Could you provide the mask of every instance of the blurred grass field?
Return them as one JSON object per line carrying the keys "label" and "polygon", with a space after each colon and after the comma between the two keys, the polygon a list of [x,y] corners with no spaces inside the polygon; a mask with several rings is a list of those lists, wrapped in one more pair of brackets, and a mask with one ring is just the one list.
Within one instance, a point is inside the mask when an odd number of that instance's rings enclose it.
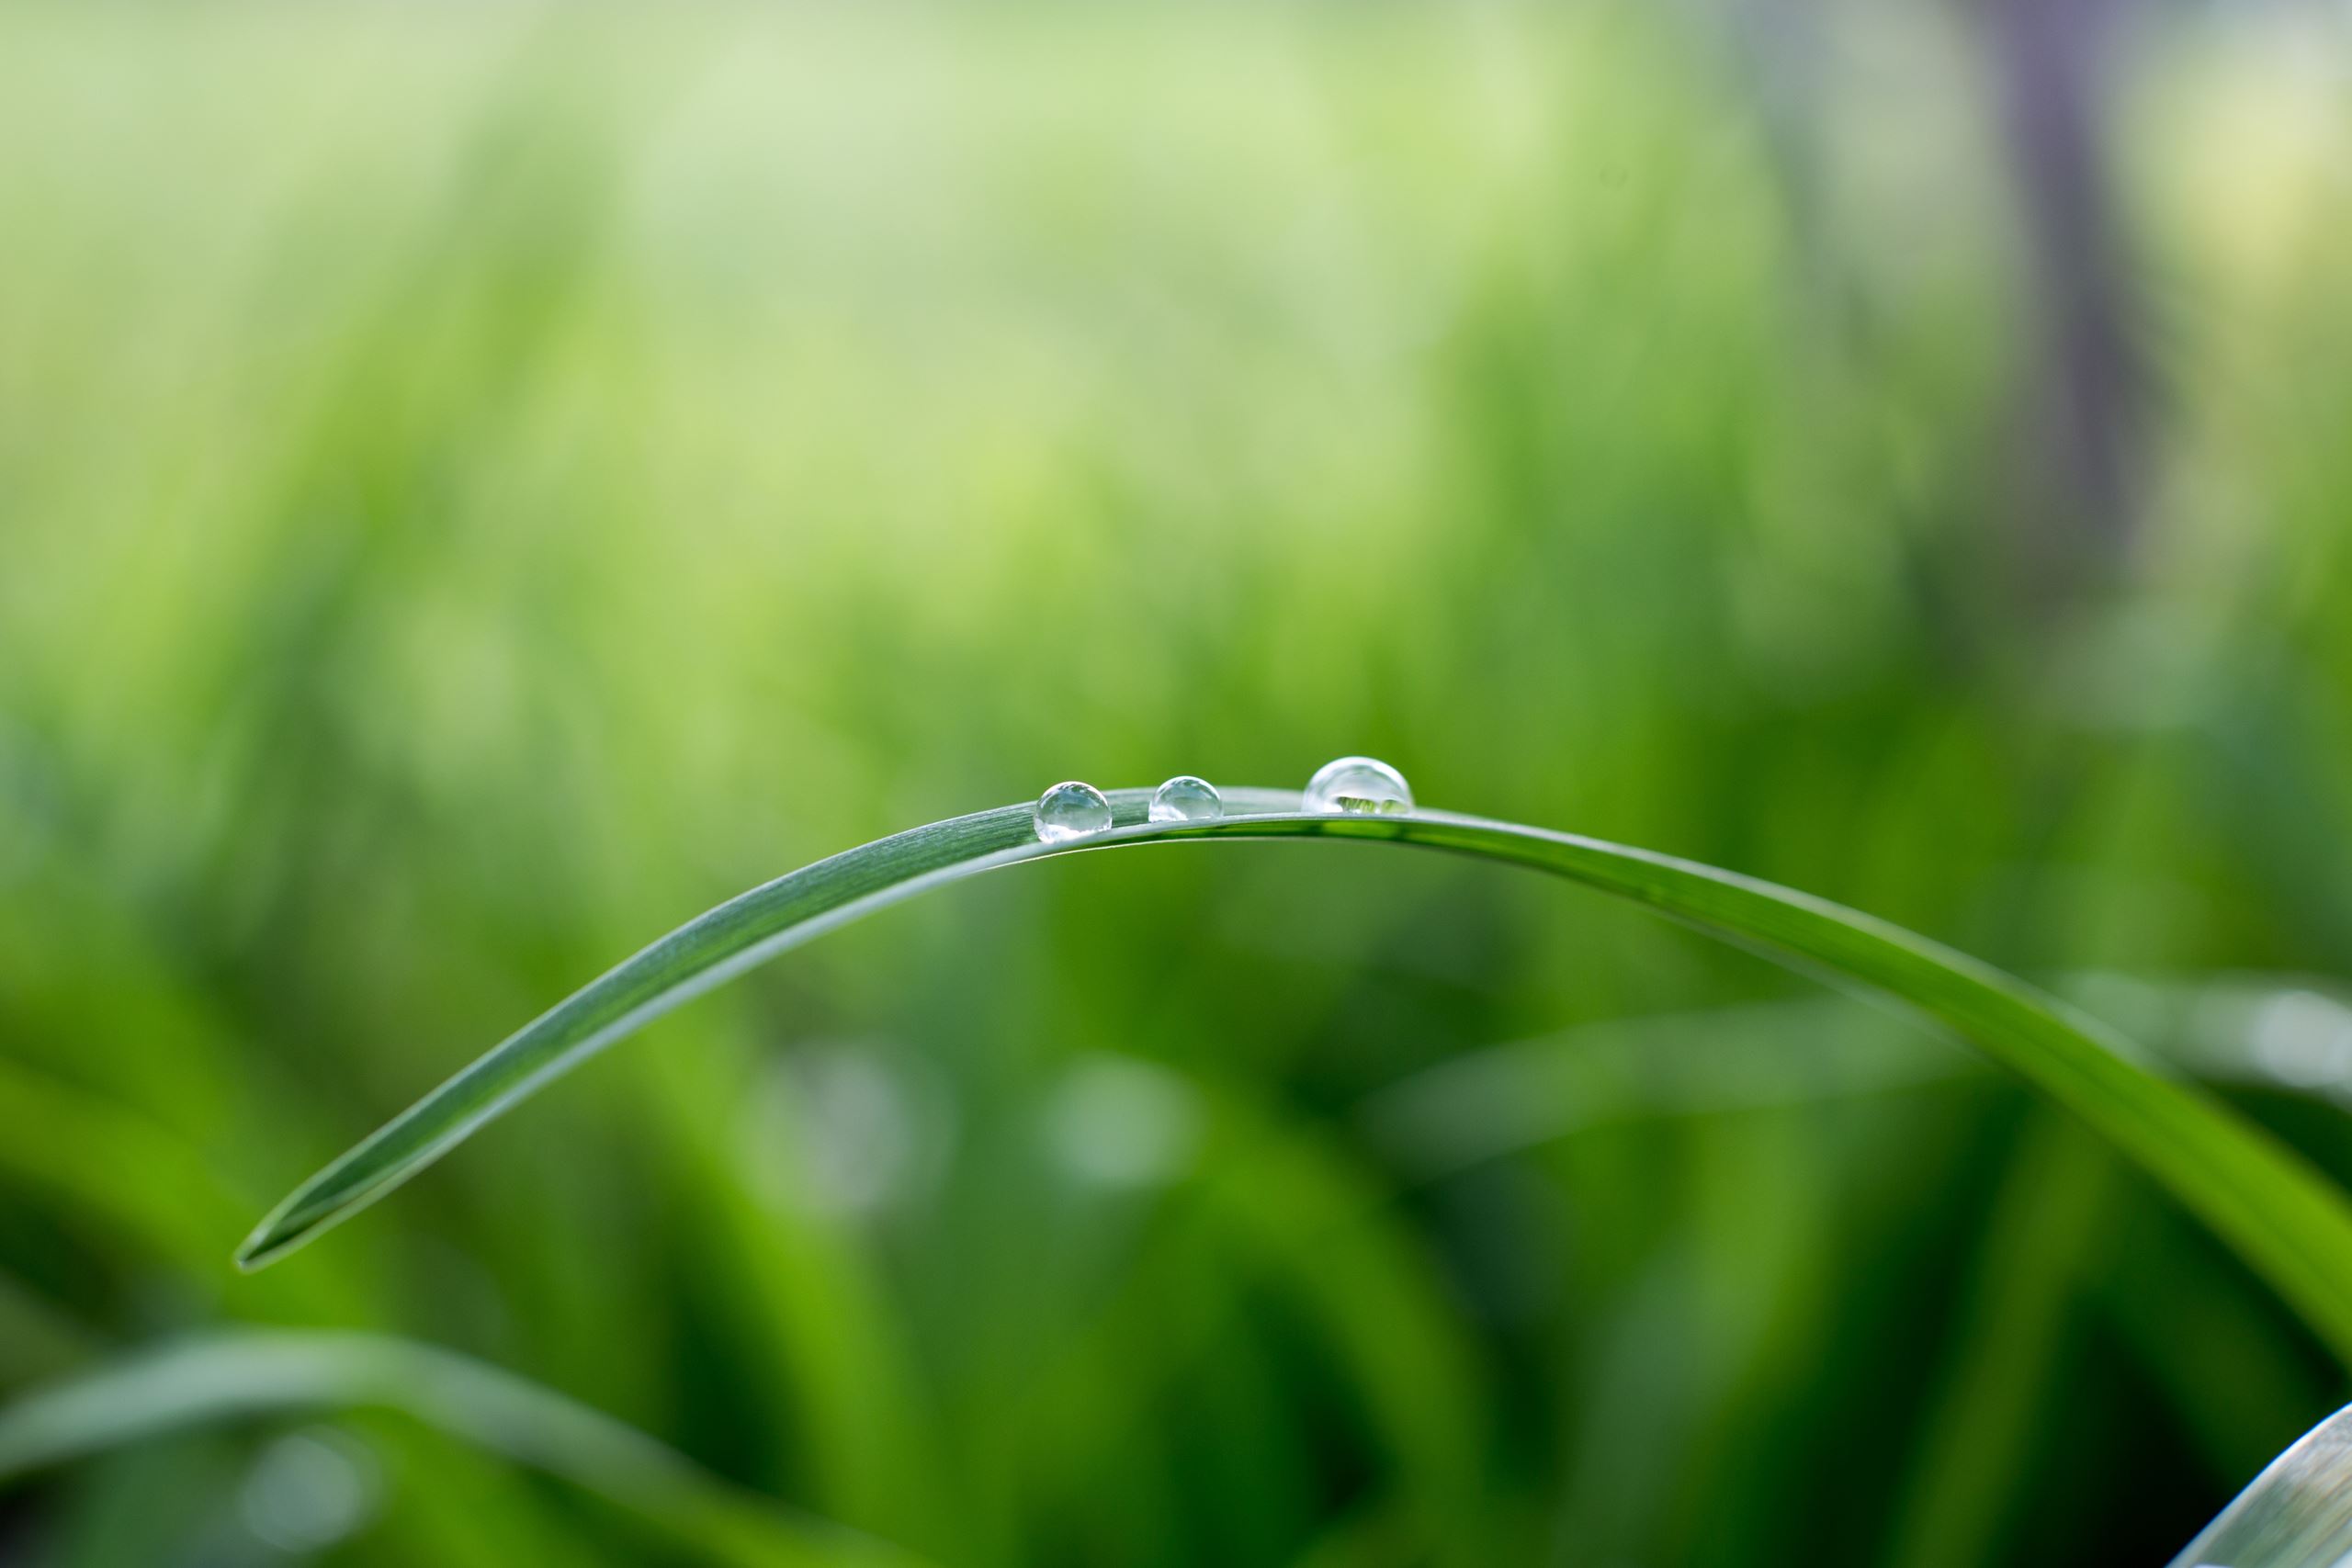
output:
{"label": "blurred grass field", "polygon": [[[1426,802],[1648,844],[1845,900],[2073,992],[2351,1177],[2352,451],[2352,111],[2340,9],[2165,13],[2118,64],[2110,161],[2143,389],[2126,525],[2098,525],[2038,461],[2050,301],[1965,17],[1841,9],[1792,110],[1701,12],[1490,6],[727,9],[8,6],[0,25],[0,1399],[234,1325],[393,1335],[485,1361],[666,1441],[728,1485],[955,1564],[2160,1563],[2265,1460],[2347,1396],[2346,1373],[2177,1210],[1955,1046],[1627,909],[1533,878],[1316,844],[1080,858],[981,882],[839,934],[655,1027],[297,1259],[241,1279],[229,1253],[288,1186],[573,986],[726,894],[876,834],[1084,779],[1291,784],[1348,750],[1395,761]],[[327,1402],[125,1442],[0,1491],[0,1564],[717,1562],[683,1515],[427,1418]]]}

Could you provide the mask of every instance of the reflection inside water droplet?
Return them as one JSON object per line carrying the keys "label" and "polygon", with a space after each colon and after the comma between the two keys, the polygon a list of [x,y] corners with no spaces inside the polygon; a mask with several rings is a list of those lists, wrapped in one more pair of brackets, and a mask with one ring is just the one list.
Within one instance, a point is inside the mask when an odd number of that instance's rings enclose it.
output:
{"label": "reflection inside water droplet", "polygon": [[1165,782],[1156,792],[1149,807],[1149,819],[1156,822],[1203,821],[1220,818],[1225,811],[1222,797],[1214,786],[1197,776],[1179,775]]}
{"label": "reflection inside water droplet", "polygon": [[1113,821],[1112,808],[1102,793],[1080,781],[1069,781],[1056,784],[1043,794],[1033,809],[1033,820],[1037,839],[1049,844],[1066,842],[1110,829]]}
{"label": "reflection inside water droplet", "polygon": [[1406,814],[1413,809],[1413,796],[1402,774],[1387,764],[1372,758],[1359,756],[1340,758],[1323,766],[1313,775],[1304,794],[1303,808],[1309,813],[1338,814]]}

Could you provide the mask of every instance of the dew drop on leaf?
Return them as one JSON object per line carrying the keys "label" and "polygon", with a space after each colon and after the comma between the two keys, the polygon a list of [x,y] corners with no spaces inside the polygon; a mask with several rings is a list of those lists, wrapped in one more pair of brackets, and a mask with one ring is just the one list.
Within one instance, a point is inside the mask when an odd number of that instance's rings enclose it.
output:
{"label": "dew drop on leaf", "polygon": [[1113,825],[1112,808],[1102,792],[1080,781],[1068,781],[1052,786],[1042,795],[1032,811],[1036,838],[1046,843],[1062,843],[1105,830]]}
{"label": "dew drop on leaf", "polygon": [[1221,795],[1214,786],[1197,776],[1180,775],[1164,782],[1156,792],[1149,807],[1149,819],[1156,822],[1203,821],[1220,818],[1225,809]]}
{"label": "dew drop on leaf", "polygon": [[1414,807],[1410,789],[1401,773],[1385,763],[1365,756],[1338,758],[1317,771],[1305,790],[1303,807],[1308,813],[1397,815],[1410,813]]}

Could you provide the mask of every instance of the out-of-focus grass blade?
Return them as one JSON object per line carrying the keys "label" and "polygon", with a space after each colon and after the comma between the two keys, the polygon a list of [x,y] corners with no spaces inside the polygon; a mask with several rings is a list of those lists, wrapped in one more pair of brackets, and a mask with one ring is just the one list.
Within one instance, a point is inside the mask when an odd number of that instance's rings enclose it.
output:
{"label": "out-of-focus grass blade", "polygon": [[1537,1037],[1464,1051],[1386,1087],[1358,1107],[1358,1124],[1380,1151],[1418,1179],[1433,1179],[1525,1151],[1586,1128],[1633,1120],[1751,1111],[1919,1089],[1985,1073],[1984,1063],[1897,1019],[1838,998],[1815,998],[1595,1021]]}
{"label": "out-of-focus grass blade", "polygon": [[137,1356],[27,1395],[0,1412],[0,1488],[28,1472],[187,1427],[280,1413],[360,1407],[395,1410],[459,1438],[572,1482],[700,1547],[716,1561],[770,1568],[912,1568],[918,1560],[892,1547],[742,1494],[645,1434],[543,1387],[449,1351],[394,1338],[350,1333],[255,1331],[210,1336]]}
{"label": "out-of-focus grass blade", "polygon": [[2116,1163],[2109,1152],[2053,1115],[2032,1116],[2011,1156],[1958,1305],[1950,1357],[1922,1429],[1917,1459],[1907,1470],[1884,1560],[1893,1568],[1960,1568],[2003,1560],[2023,1476],[2031,1470],[2051,1425],[2046,1416],[2087,1286],[2104,1274],[2109,1258],[2101,1239],[2112,1235]]}
{"label": "out-of-focus grass blade", "polygon": [[2171,1563],[2170,1568],[2335,1568],[2352,1556],[2352,1408],[2346,1408],[2317,1427],[2280,1455]]}
{"label": "out-of-focus grass blade", "polygon": [[1026,806],[1006,807],[910,830],[821,861],[741,895],[684,926],[560,1003],[303,1184],[257,1227],[237,1256],[247,1269],[268,1263],[388,1191],[551,1078],[669,1010],[790,947],[871,911],[970,875],[1051,855],[1198,839],[1348,838],[1443,850],[1547,871],[1619,895],[1782,961],[1883,991],[1950,1028],[2071,1111],[2164,1185],[2241,1253],[2348,1363],[2352,1365],[2352,1203],[2301,1158],[2220,1105],[2141,1065],[2127,1043],[2085,1015],[1993,968],[1904,930],[1819,898],[1713,867],[1583,837],[1429,810],[1398,816],[1305,815],[1295,792],[1239,788],[1227,792],[1227,816],[1212,822],[1148,823],[1147,790],[1115,792],[1112,829],[1062,845],[1036,841]]}

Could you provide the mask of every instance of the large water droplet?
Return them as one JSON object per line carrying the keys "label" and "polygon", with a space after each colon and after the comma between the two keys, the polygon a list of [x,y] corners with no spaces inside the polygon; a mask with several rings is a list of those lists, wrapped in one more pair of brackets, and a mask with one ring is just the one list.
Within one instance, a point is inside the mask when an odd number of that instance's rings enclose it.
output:
{"label": "large water droplet", "polygon": [[1032,811],[1036,837],[1046,843],[1062,843],[1105,830],[1113,825],[1113,810],[1103,794],[1081,781],[1068,781],[1052,786],[1041,795]]}
{"label": "large water droplet", "polygon": [[1312,777],[1304,794],[1303,808],[1309,813],[1336,814],[1408,814],[1413,808],[1412,794],[1404,777],[1395,768],[1374,759],[1360,756],[1340,758],[1324,765]]}
{"label": "large water droplet", "polygon": [[1165,782],[1155,793],[1149,807],[1149,819],[1156,822],[1204,821],[1221,818],[1225,809],[1221,796],[1215,787],[1197,776],[1179,775]]}

